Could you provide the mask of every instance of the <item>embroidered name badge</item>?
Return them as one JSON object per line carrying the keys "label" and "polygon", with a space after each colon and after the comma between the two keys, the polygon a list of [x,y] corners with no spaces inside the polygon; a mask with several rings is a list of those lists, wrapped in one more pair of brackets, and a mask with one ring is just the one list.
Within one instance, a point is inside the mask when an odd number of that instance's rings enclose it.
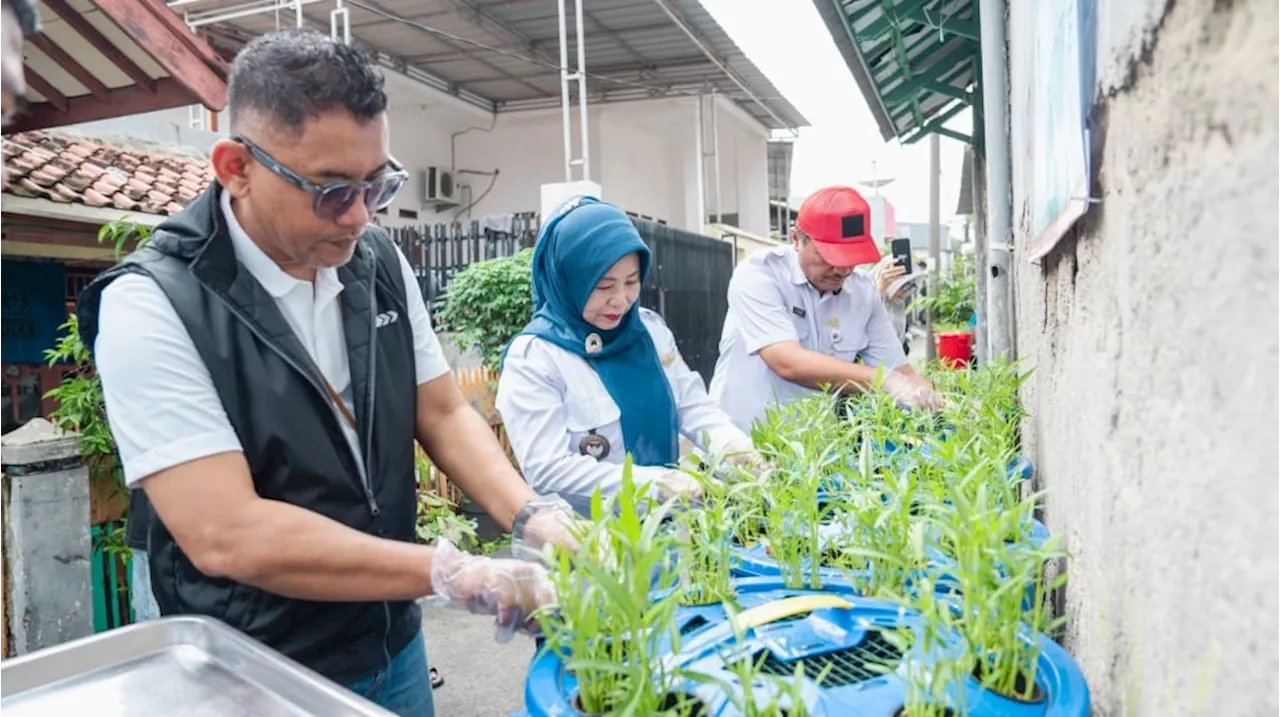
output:
{"label": "embroidered name badge", "polygon": [[805,318],[807,314],[804,308],[798,307],[792,307],[792,313],[797,316],[801,318]]}

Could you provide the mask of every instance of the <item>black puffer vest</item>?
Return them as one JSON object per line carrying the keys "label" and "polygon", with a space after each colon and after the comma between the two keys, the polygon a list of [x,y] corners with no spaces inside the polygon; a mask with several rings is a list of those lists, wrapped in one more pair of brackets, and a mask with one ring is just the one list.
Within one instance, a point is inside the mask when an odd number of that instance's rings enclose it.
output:
{"label": "black puffer vest", "polygon": [[[414,541],[416,508],[413,446],[416,403],[414,345],[397,249],[378,227],[366,229],[351,261],[338,271],[344,288],[341,303],[357,420],[368,482],[364,482],[317,368],[267,291],[238,263],[219,203],[221,187],[216,183],[182,212],[160,224],[147,245],[95,279],[81,294],[77,313],[83,341],[92,348],[96,334],[101,290],[125,273],[142,273],[157,281],[182,320],[207,368],[244,451],[259,496],[302,506],[360,531],[394,540]],[[150,520],[148,535],[152,583],[162,614],[202,614],[218,619],[332,679],[348,683],[375,673],[420,631],[420,609],[412,602],[364,603],[318,602],[286,598],[226,579],[210,578],[196,569],[158,518]],[[378,325],[377,316],[393,312],[402,319]]]}

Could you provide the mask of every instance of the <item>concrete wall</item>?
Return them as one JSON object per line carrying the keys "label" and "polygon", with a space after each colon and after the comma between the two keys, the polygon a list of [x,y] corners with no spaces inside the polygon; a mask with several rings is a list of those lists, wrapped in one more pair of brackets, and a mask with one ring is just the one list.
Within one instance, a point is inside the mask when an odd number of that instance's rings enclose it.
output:
{"label": "concrete wall", "polygon": [[[1015,279],[1018,353],[1035,371],[1023,394],[1032,418],[1024,436],[1049,494],[1046,519],[1072,550],[1064,609],[1072,615],[1065,641],[1086,670],[1097,715],[1261,715],[1277,711],[1277,151],[1277,3],[1273,0],[1099,0],[1098,88],[1100,95],[1094,195],[1103,200],[1040,266],[1019,262]],[[1018,118],[1027,116],[1030,48],[1037,40],[1030,18],[1033,3],[1009,2],[1015,229],[1019,249],[1027,243],[1030,131]]]}

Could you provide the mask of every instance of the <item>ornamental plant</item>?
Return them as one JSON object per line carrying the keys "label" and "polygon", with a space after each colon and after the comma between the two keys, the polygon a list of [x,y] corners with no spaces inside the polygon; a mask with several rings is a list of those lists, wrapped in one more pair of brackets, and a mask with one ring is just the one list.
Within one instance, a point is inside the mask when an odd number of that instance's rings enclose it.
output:
{"label": "ornamental plant", "polygon": [[912,301],[909,310],[932,309],[934,313],[934,329],[936,333],[949,332],[968,332],[968,323],[975,311],[976,297],[976,278],[971,260],[963,255],[955,255],[949,271],[945,274],[939,276],[939,280],[930,282],[928,289],[929,293],[918,297]]}
{"label": "ornamental plant", "polygon": [[[108,483],[112,496],[127,496],[122,469],[119,465],[116,443],[107,421],[101,382],[93,367],[90,348],[81,341],[77,317],[73,312],[59,328],[60,335],[53,348],[44,352],[49,366],[67,366],[62,382],[44,393],[42,397],[56,399],[58,405],[48,419],[61,430],[79,434],[82,453],[92,481]],[[122,220],[102,225],[97,236],[97,242],[112,244],[114,258],[118,261],[130,246],[141,247],[150,240],[151,230],[147,227]],[[125,541],[126,523],[122,522],[101,537],[101,546],[105,552],[126,555],[130,552]]]}
{"label": "ornamental plant", "polygon": [[477,349],[487,367],[497,369],[506,346],[523,328],[533,314],[531,266],[533,249],[525,249],[513,255],[472,264],[457,274],[448,285],[444,306],[439,316],[443,329],[452,332],[459,347],[464,350]]}

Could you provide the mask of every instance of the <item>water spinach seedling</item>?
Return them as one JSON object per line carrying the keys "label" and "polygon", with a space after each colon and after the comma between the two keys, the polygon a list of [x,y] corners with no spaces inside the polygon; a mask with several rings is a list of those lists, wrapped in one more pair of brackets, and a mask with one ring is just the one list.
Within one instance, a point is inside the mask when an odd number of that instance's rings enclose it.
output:
{"label": "water spinach seedling", "polygon": [[[557,604],[541,612],[541,621],[546,637],[546,649],[553,650],[578,680],[577,708],[584,714],[660,714],[668,689],[676,677],[666,672],[659,657],[665,646],[680,639],[673,620],[677,604],[674,567],[670,558],[677,544],[666,523],[671,507],[650,497],[648,486],[635,484],[629,457],[624,465],[622,484],[615,498],[606,501],[597,489],[591,503],[592,521],[580,531],[578,551],[557,550],[550,572],[557,594]],[[654,591],[669,591],[665,598],[654,599]]]}

